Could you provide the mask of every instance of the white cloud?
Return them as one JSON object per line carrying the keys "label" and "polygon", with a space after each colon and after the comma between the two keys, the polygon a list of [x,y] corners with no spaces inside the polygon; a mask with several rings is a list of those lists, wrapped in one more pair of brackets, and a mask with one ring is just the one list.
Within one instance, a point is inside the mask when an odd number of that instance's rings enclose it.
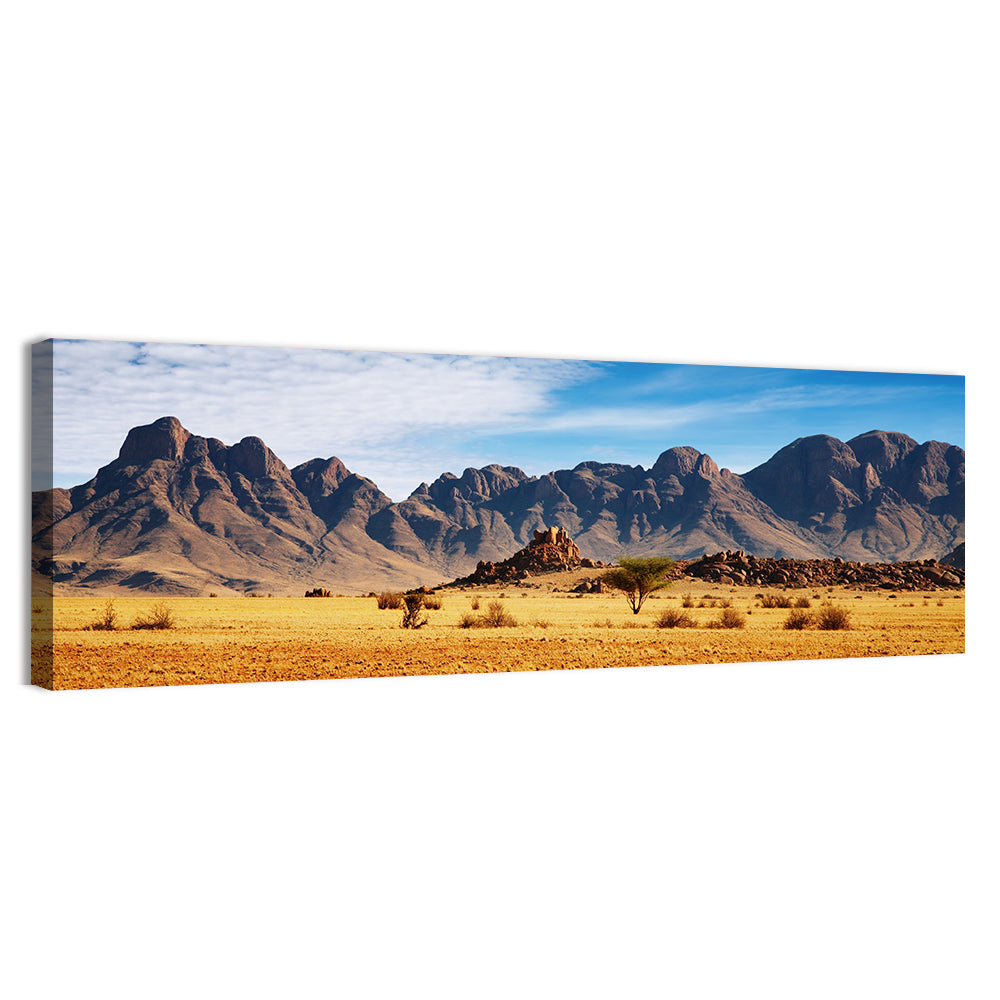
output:
{"label": "white cloud", "polygon": [[[460,452],[456,442],[467,434],[493,434],[533,419],[550,409],[552,390],[582,382],[593,372],[589,363],[576,361],[329,351],[295,349],[88,341],[56,341],[54,371],[55,479],[64,485],[83,482],[115,457],[129,429],[167,415],[176,416],[190,432],[232,443],[246,436],[259,436],[290,467],[309,458],[336,455],[398,500],[425,478],[439,474]],[[356,459],[381,456],[374,468],[358,465]]]}

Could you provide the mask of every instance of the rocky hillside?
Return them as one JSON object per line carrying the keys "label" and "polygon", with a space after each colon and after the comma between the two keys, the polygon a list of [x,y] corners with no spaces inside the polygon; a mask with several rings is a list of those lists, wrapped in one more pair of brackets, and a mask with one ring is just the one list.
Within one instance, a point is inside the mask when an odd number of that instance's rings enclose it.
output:
{"label": "rocky hillside", "polygon": [[192,435],[172,416],[129,432],[117,458],[80,486],[33,497],[33,569],[60,588],[76,586],[199,594],[211,591],[298,592],[320,586],[342,593],[424,585],[469,575],[479,563],[500,565],[534,541],[534,532],[554,525],[572,537],[581,559],[612,562],[624,551],[694,560],[708,552],[743,550],[761,558],[832,559],[863,562],[940,560],[964,541],[964,451],[933,440],[922,445],[903,434],[872,431],[845,442],[822,435],[797,439],[756,469],[738,476],[690,446],[665,450],[650,468],[592,461],[537,477],[499,464],[442,476],[395,504],[370,480],[347,469],[338,458],[316,458],[290,469],[257,437],[231,444]]}

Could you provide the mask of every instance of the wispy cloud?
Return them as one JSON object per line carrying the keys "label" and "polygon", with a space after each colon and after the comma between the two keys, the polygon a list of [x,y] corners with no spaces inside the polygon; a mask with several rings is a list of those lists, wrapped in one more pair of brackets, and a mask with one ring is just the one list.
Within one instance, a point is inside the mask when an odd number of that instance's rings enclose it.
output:
{"label": "wispy cloud", "polygon": [[338,456],[353,470],[372,479],[394,499],[402,499],[423,480],[496,460],[538,474],[600,456],[633,464],[651,464],[662,450],[682,443],[695,446],[737,471],[745,471],[797,437],[822,432],[845,439],[876,427],[962,443],[964,384],[956,377],[709,366],[672,365],[279,348],[96,341],[56,341],[53,372],[56,485],[75,485],[115,458],[129,429],[169,414],[177,417],[191,432],[233,443],[249,435],[261,437],[290,467],[312,457]]}
{"label": "wispy cloud", "polygon": [[392,496],[406,495],[423,477],[442,471],[441,461],[455,457],[449,437],[487,432],[523,424],[551,408],[553,391],[588,380],[593,371],[587,362],[464,356],[442,356],[225,346],[84,341],[57,341],[54,368],[55,467],[62,482],[82,482],[115,457],[128,429],[166,415],[176,415],[191,432],[232,443],[246,436],[259,436],[290,466],[315,456],[337,455],[350,465],[358,458],[374,460],[356,470],[373,478]]}

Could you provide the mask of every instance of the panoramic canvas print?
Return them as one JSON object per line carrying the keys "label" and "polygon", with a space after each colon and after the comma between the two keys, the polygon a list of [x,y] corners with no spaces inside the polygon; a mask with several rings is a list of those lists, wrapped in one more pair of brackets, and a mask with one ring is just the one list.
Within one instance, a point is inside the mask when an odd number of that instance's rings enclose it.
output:
{"label": "panoramic canvas print", "polygon": [[32,347],[31,677],[37,685],[57,689],[964,653],[964,380],[962,376],[246,346],[50,339]]}

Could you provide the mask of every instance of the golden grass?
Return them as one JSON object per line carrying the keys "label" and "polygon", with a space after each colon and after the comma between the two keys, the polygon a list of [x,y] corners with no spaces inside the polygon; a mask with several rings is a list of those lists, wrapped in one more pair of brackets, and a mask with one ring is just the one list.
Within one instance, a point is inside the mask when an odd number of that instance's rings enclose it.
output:
{"label": "golden grass", "polygon": [[[815,612],[826,599],[851,611],[849,631],[785,630],[786,609],[761,609],[753,588],[712,587],[698,582],[697,591],[747,614],[745,629],[708,628],[722,614],[719,606],[688,609],[698,628],[656,629],[655,622],[666,606],[680,608],[684,583],[647,602],[638,616],[632,614],[622,596],[610,594],[584,596],[507,588],[503,606],[519,621],[516,628],[462,629],[459,620],[471,611],[476,592],[443,592],[443,609],[429,612],[430,623],[416,631],[400,629],[402,612],[377,609],[375,598],[164,598],[177,624],[163,631],[133,631],[127,627],[161,599],[156,596],[115,598],[120,628],[116,631],[91,631],[86,628],[103,615],[105,596],[61,597],[32,605],[33,681],[57,689],[528,670],[909,655],[965,652],[964,592],[873,594],[846,590],[793,592],[810,597]],[[499,588],[477,592],[483,603],[497,598]]]}

